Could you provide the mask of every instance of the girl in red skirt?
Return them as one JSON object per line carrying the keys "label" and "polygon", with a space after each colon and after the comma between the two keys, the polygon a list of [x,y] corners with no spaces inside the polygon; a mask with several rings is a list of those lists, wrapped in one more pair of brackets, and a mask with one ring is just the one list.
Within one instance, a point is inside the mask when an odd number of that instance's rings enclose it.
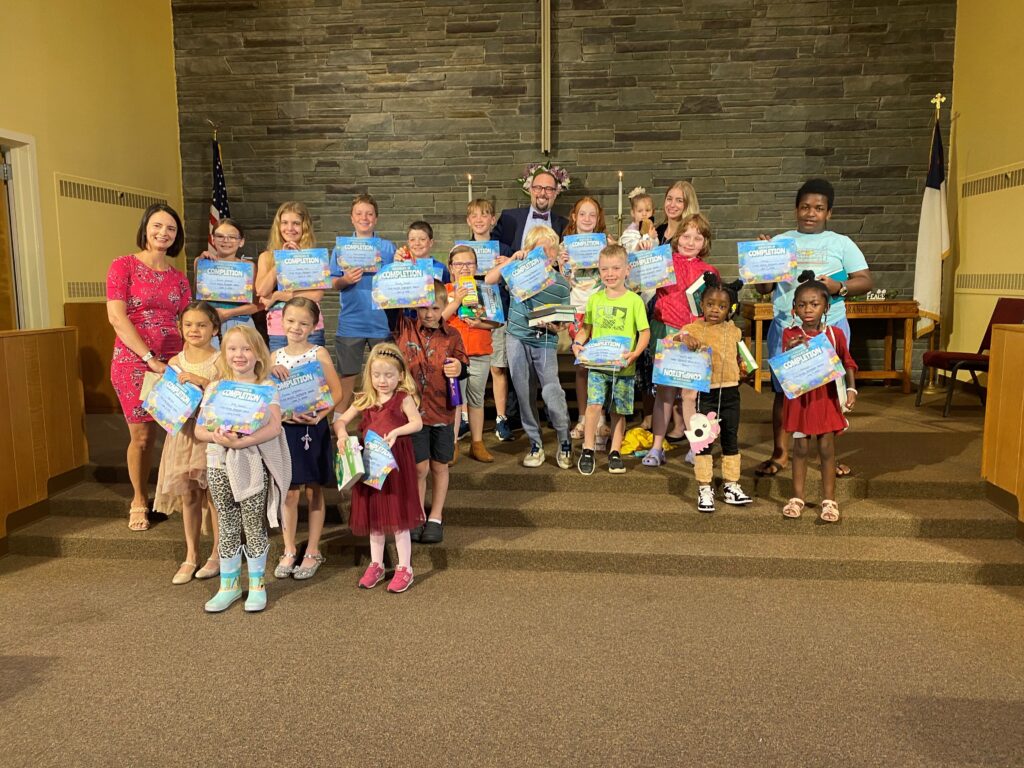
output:
{"label": "girl in red skirt", "polygon": [[[793,473],[794,495],[783,508],[783,516],[790,518],[799,518],[805,505],[804,494],[810,436],[817,437],[824,497],[821,503],[820,519],[825,522],[839,522],[839,508],[834,498],[835,482],[835,454],[834,435],[843,432],[848,426],[837,388],[830,383],[807,392],[797,398],[784,400],[782,421],[785,432],[793,434]],[[788,350],[824,332],[846,370],[846,410],[852,410],[858,393],[855,387],[856,364],[850,354],[845,336],[841,329],[825,325],[823,320],[831,298],[825,285],[816,279],[813,271],[805,270],[798,278],[799,286],[794,294],[793,313],[801,324],[783,330],[782,349]]]}
{"label": "girl in red skirt", "polygon": [[370,535],[371,562],[358,583],[359,588],[372,589],[384,579],[383,557],[386,535],[393,533],[400,563],[386,589],[395,593],[404,592],[413,582],[410,530],[423,523],[424,513],[418,490],[417,469],[410,436],[422,428],[416,387],[398,347],[390,343],[380,343],[373,348],[363,370],[362,391],[344,413],[335,417],[334,427],[339,449],[343,450],[348,437],[347,426],[360,413],[359,435],[362,442],[368,430],[373,430],[388,442],[398,467],[386,479],[380,491],[360,481],[352,489],[350,527],[355,536]]}

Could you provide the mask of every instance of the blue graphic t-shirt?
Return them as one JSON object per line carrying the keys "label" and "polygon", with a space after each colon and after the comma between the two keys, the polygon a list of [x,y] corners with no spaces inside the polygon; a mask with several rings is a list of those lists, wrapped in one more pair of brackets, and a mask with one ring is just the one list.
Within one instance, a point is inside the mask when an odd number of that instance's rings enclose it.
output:
{"label": "blue graphic t-shirt", "polygon": [[[385,338],[391,336],[385,312],[376,307],[372,300],[372,280],[375,273],[366,272],[358,283],[339,291],[340,312],[338,317],[337,336],[361,338]],[[381,238],[381,267],[393,263],[396,248],[392,242]],[[336,259],[332,258],[332,275],[338,276],[343,274],[336,263]]]}

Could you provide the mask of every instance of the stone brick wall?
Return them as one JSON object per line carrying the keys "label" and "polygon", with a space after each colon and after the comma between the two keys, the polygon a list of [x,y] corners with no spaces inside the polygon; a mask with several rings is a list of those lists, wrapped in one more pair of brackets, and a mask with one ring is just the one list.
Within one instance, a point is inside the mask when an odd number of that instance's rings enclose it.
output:
{"label": "stone brick wall", "polygon": [[[838,197],[832,228],[855,237],[882,285],[910,291],[920,198],[930,137],[930,94],[951,91],[956,0],[676,0],[638,4],[629,0],[555,0],[553,159],[572,170],[575,184],[557,206],[566,211],[578,194],[594,194],[614,216],[616,171],[624,170],[626,188],[643,184],[659,197],[676,178],[691,179],[716,232],[713,260],[735,275],[735,240],[791,226],[794,191],[807,176],[823,175],[835,183]],[[458,4],[424,0],[173,0],[186,223],[192,253],[202,244],[210,185],[209,118],[218,123],[233,214],[252,229],[247,251],[258,251],[278,202],[294,198],[308,203],[324,240],[348,231],[348,203],[353,194],[367,189],[380,200],[382,234],[400,240],[408,223],[421,216],[436,225],[438,254],[463,232],[467,172],[473,175],[474,192],[494,198],[498,208],[525,203],[513,180],[539,154],[539,3],[534,0],[470,0]]]}

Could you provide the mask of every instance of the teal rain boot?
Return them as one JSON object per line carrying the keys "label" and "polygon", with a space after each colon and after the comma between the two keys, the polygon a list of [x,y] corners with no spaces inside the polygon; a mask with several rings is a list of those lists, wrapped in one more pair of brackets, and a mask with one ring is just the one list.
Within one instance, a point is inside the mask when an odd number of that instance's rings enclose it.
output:
{"label": "teal rain boot", "polygon": [[205,612],[217,613],[225,610],[242,596],[240,585],[241,551],[231,558],[220,557],[220,590],[205,605]]}
{"label": "teal rain boot", "polygon": [[246,550],[246,555],[248,570],[248,592],[244,607],[245,612],[258,612],[265,609],[267,600],[264,576],[268,552],[259,557],[251,557]]}

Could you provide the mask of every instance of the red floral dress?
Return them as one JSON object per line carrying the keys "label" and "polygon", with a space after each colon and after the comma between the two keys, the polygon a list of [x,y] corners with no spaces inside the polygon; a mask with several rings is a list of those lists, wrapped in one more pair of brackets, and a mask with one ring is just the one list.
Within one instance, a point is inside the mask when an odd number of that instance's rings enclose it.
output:
{"label": "red floral dress", "polygon": [[[193,298],[186,275],[172,267],[160,272],[149,268],[132,253],[115,259],[107,273],[107,301],[124,301],[126,308],[127,316],[155,356],[165,362],[182,350],[183,342],[177,326],[177,316]],[[144,375],[150,368],[116,336],[111,367],[111,382],[118,398],[127,422],[136,423],[152,421],[152,417],[143,409],[139,398]]]}
{"label": "red floral dress", "polygon": [[[805,393],[796,399],[784,399],[782,421],[784,430],[789,433],[800,432],[806,435],[818,435],[843,432],[849,425],[839,403],[837,387],[833,382]],[[858,368],[850,353],[845,335],[841,329],[827,326],[827,337],[834,347],[841,362],[846,369],[856,371]],[[789,342],[794,339],[810,338],[819,335],[823,331],[805,332],[800,327],[791,327],[783,330],[782,343],[783,350],[788,349]]]}
{"label": "red floral dress", "polygon": [[[420,503],[417,476],[417,469],[410,436],[400,436],[391,449],[398,467],[389,474],[379,491],[360,481],[352,489],[349,525],[354,535],[364,536],[373,533],[393,533],[414,528],[424,522],[424,512]],[[368,429],[382,436],[409,422],[402,408],[402,402],[409,395],[400,391],[395,393],[387,403],[362,411],[359,430],[362,442]]]}

